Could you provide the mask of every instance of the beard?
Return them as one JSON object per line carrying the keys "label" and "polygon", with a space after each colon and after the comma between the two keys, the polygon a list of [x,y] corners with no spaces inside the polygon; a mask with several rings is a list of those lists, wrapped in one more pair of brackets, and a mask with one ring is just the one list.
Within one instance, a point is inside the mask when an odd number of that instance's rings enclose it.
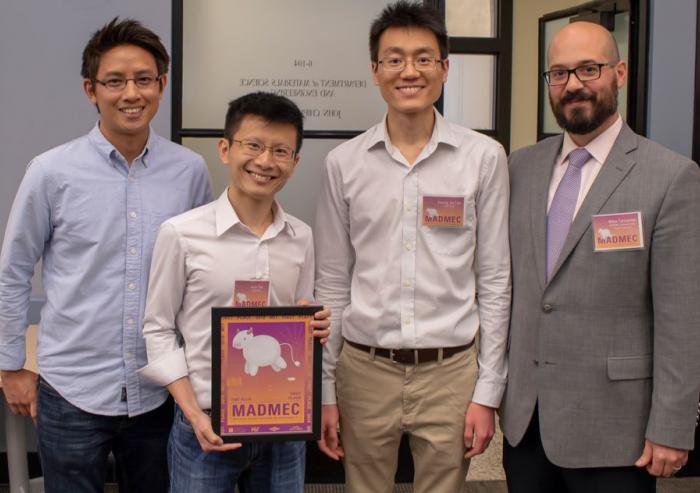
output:
{"label": "beard", "polygon": [[[602,125],[607,119],[617,111],[618,99],[618,91],[617,82],[614,78],[608,90],[604,89],[596,93],[590,93],[582,89],[572,92],[567,92],[555,103],[550,92],[549,96],[551,109],[559,126],[571,134],[584,135],[592,132]],[[586,108],[578,107],[573,109],[567,117],[564,106],[572,101],[592,101],[592,112],[589,116]]]}

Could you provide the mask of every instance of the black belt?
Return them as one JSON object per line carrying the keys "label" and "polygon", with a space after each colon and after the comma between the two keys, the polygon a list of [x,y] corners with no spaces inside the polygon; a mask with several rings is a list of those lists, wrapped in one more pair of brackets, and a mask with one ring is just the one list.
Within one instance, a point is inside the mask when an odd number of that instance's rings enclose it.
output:
{"label": "black belt", "polygon": [[354,342],[346,339],[345,342],[351,346],[370,354],[373,350],[375,355],[386,358],[395,363],[408,364],[417,364],[436,361],[440,358],[440,353],[442,353],[442,359],[446,359],[471,347],[474,343],[474,340],[468,344],[456,347],[436,348],[406,349],[395,349],[375,348]]}

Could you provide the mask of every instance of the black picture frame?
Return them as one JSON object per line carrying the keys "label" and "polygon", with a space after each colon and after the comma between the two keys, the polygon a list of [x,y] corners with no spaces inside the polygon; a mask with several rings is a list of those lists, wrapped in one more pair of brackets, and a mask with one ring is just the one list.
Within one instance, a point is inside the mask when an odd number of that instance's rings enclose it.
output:
{"label": "black picture frame", "polygon": [[314,314],[324,308],[314,305],[303,306],[261,307],[250,308],[246,307],[212,307],[212,373],[211,377],[212,387],[211,400],[212,404],[211,413],[212,428],[217,435],[221,436],[225,443],[232,443],[303,440],[316,440],[320,439],[321,415],[321,379],[322,347],[319,339],[311,334],[313,352],[311,369],[313,382],[312,387],[311,432],[270,432],[222,433],[221,427],[222,391],[221,377],[222,359],[221,331],[223,319],[232,318],[248,319],[253,318],[260,318],[262,323],[273,317],[281,317],[280,321],[284,321],[284,317],[297,317],[301,316],[313,321]]}

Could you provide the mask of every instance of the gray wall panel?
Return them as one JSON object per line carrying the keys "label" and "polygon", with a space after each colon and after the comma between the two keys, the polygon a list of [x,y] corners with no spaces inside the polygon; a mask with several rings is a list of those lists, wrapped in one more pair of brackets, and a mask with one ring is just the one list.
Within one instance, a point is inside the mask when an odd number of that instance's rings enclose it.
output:
{"label": "gray wall panel", "polygon": [[692,152],[696,31],[696,18],[697,0],[651,0],[650,67],[648,106],[648,137],[690,158]]}

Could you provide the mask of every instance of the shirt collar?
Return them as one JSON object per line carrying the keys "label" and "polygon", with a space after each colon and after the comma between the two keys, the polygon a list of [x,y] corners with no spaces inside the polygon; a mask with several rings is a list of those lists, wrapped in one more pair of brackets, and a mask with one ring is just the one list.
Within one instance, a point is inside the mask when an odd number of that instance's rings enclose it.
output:
{"label": "shirt collar", "polygon": [[[88,135],[90,141],[104,159],[114,167],[120,161],[125,160],[111,142],[109,142],[99,128],[99,120]],[[140,159],[143,164],[147,167],[150,160],[151,151],[156,145],[158,138],[152,127],[149,127],[149,136],[146,144],[142,152],[135,160]]]}
{"label": "shirt collar", "polygon": [[[219,197],[216,202],[215,207],[216,236],[219,237],[228,230],[238,224],[242,224],[235,210],[229,201],[228,196],[228,187]],[[265,234],[262,239],[276,236],[286,228],[293,237],[297,235],[287,215],[276,200],[273,203],[273,221],[270,229],[267,230],[272,234]]]}
{"label": "shirt collar", "polygon": [[292,237],[296,236],[296,232],[288,217],[283,209],[279,203],[275,200],[273,203],[273,230],[272,228],[273,233],[272,236],[275,236],[280,233],[284,230],[287,229]]}
{"label": "shirt collar", "polygon": [[[448,123],[440,113],[434,107],[435,122],[430,140],[426,146],[430,153],[440,143],[444,143],[454,147],[459,147],[459,140],[450,127]],[[387,120],[388,114],[385,114],[381,122],[373,127],[370,131],[367,146],[368,151],[380,142],[384,142],[388,151],[392,148],[387,126]]]}
{"label": "shirt collar", "polygon": [[[617,118],[613,124],[584,147],[597,162],[603,164],[607,158],[623,126],[622,119],[618,113]],[[579,147],[572,139],[568,132],[564,132],[562,148],[558,164],[564,164],[566,161],[570,152]]]}

